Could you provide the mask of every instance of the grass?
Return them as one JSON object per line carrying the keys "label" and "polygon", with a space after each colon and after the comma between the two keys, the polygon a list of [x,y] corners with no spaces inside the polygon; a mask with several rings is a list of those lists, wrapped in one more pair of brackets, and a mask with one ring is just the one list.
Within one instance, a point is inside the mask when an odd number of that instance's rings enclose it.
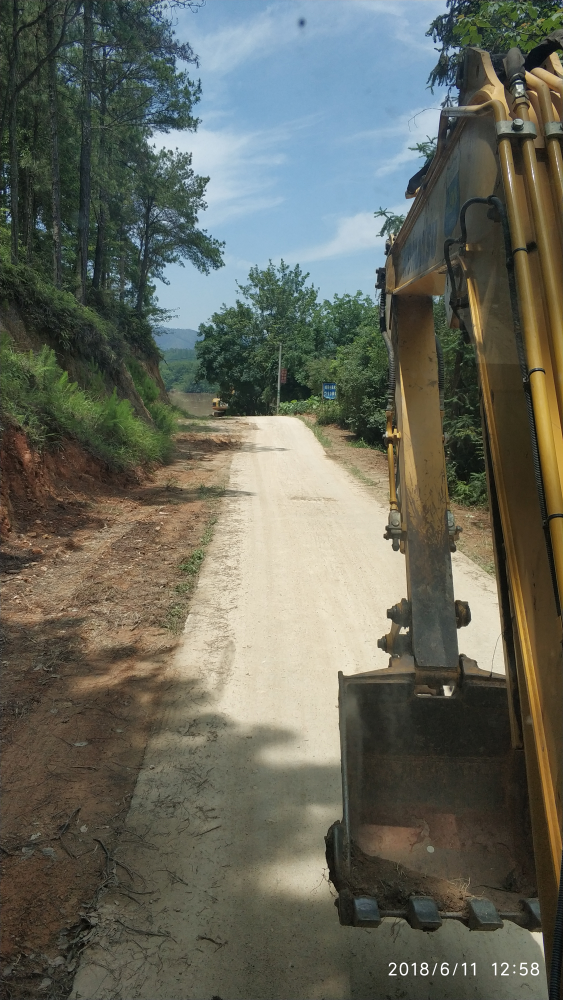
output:
{"label": "grass", "polygon": [[353,465],[346,463],[349,470],[353,475],[366,485],[374,487],[378,485],[374,480],[367,476],[365,474],[362,470]]}
{"label": "grass", "polygon": [[375,450],[381,451],[382,449],[377,447],[374,445],[367,442],[362,438],[358,438],[354,440],[345,442],[351,447],[356,448]]}
{"label": "grass", "polygon": [[[168,610],[163,627],[174,633],[178,633],[182,630],[188,611],[189,599],[195,588],[201,567],[204,561],[207,547],[212,539],[217,518],[214,512],[208,519],[199,546],[188,556],[183,558],[179,565],[179,570],[185,577],[175,587],[177,598]],[[200,486],[199,491],[208,490],[205,496],[221,496],[224,492],[224,488]],[[212,492],[219,489],[221,492]]]}
{"label": "grass", "polygon": [[332,447],[332,442],[328,437],[316,423],[313,423],[301,415],[297,415],[300,420],[311,430],[317,439],[322,445],[323,447],[328,448]]}
{"label": "grass", "polygon": [[58,364],[54,350],[45,346],[38,352],[20,353],[14,350],[9,338],[5,336],[0,339],[0,388],[3,421],[20,427],[37,450],[51,449],[57,446],[65,436],[75,438],[94,456],[107,462],[112,468],[121,470],[169,458],[172,451],[171,437],[175,422],[169,419],[163,404],[157,404],[161,409],[154,417],[156,426],[152,426],[136,416],[129,401],[119,399],[116,390],[109,396],[102,396],[79,387]]}

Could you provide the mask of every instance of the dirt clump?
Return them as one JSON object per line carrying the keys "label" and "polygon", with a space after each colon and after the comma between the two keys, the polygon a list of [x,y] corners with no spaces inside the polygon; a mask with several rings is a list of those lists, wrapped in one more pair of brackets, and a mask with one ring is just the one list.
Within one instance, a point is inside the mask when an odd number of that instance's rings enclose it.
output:
{"label": "dirt clump", "polygon": [[357,845],[352,844],[351,871],[349,886],[354,895],[364,895],[376,897],[381,910],[405,909],[409,898],[414,895],[432,896],[439,910],[450,912],[463,912],[466,908],[466,902],[469,895],[463,886],[435,876],[425,876],[415,870],[382,858],[365,855]]}
{"label": "dirt clump", "polygon": [[189,600],[224,489],[231,458],[245,431],[242,421],[230,420],[217,434],[210,420],[199,434],[179,433],[175,458],[168,466],[118,477],[82,451],[75,442],[63,441],[57,454],[37,455],[20,431],[9,431],[4,442],[5,540],[1,553],[3,595],[2,714],[2,771],[4,787],[1,823],[2,931],[3,995],[17,1000],[37,993],[48,998],[67,997],[78,956],[93,930],[95,904],[108,886],[118,886],[119,862],[113,854],[167,681],[167,667],[189,609]]}

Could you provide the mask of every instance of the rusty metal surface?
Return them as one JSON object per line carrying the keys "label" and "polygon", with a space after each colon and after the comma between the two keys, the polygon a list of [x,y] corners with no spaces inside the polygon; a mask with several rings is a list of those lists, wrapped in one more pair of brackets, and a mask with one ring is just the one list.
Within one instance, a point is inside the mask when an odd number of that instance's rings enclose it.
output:
{"label": "rusty metal surface", "polygon": [[410,894],[425,891],[435,898],[440,909],[465,911],[471,895],[487,897],[502,911],[515,910],[522,895],[534,896],[535,876],[523,752],[512,748],[505,682],[499,675],[467,677],[451,698],[416,695],[414,672],[401,675],[381,671],[341,679],[340,722],[346,746],[344,783],[351,851],[347,885],[354,892],[374,895],[383,907],[403,904]]}

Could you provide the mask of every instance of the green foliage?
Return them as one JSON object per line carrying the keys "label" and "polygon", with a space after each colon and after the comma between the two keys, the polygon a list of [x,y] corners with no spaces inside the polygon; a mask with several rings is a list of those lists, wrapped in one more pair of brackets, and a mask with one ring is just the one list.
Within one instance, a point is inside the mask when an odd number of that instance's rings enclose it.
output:
{"label": "green foliage", "polygon": [[385,346],[377,328],[363,329],[351,344],[339,349],[335,366],[338,399],[340,406],[342,424],[367,442],[381,446],[381,436],[385,428],[385,405],[388,377],[388,360]]}
{"label": "green foliage", "polygon": [[296,400],[280,403],[280,415],[286,415],[291,416],[298,415],[311,414],[315,415],[317,425],[323,425],[336,424],[340,423],[341,417],[340,407],[338,401],[334,400],[324,400],[319,396],[312,396],[305,400]]}
{"label": "green foliage", "polygon": [[437,137],[433,137],[427,136],[426,140],[416,143],[413,147],[408,147],[411,151],[420,153],[418,154],[425,159],[425,166],[431,163],[435,155],[437,146]]}
{"label": "green foliage", "polygon": [[25,264],[12,265],[6,247],[0,246],[0,300],[15,304],[24,322],[38,333],[47,333],[63,350],[93,355],[97,353],[100,359],[111,363],[113,332],[111,325],[93,310],[80,305],[72,295],[56,288]]}
{"label": "green foliage", "polygon": [[178,351],[181,353],[194,355],[192,359],[182,360],[162,361],[160,365],[160,372],[167,391],[175,390],[187,393],[193,393],[203,392],[208,393],[217,391],[217,386],[208,383],[205,379],[200,377],[199,364],[195,355],[195,351]]}
{"label": "green foliage", "polygon": [[279,411],[280,415],[294,416],[309,413],[315,413],[317,408],[320,403],[320,398],[317,396],[312,396],[307,399],[301,400],[284,401],[280,402],[280,406]]}
{"label": "green foliage", "polygon": [[197,358],[195,349],[173,348],[172,349],[168,349],[162,352],[163,359],[167,364],[175,361],[195,361]]}
{"label": "green foliage", "polygon": [[[12,249],[13,260],[24,259],[41,274],[86,301],[91,291],[134,305],[146,315],[155,313],[155,280],[169,261],[189,261],[203,271],[222,266],[221,245],[198,227],[198,213],[205,208],[204,194],[208,179],[193,173],[189,154],[168,150],[156,151],[151,141],[153,134],[198,129],[194,109],[201,96],[201,85],[191,79],[186,67],[198,61],[189,44],[176,39],[174,8],[199,6],[186,0],[137,0],[83,4],[70,0],[28,0],[17,3],[3,3],[0,19],[0,148],[3,182],[0,192],[1,240]],[[86,231],[87,288],[76,278],[80,218]]]}
{"label": "green foliage", "polygon": [[303,273],[298,265],[291,269],[283,260],[277,268],[271,261],[266,269],[251,268],[247,284],[238,286],[244,300],[237,299],[235,306],[225,306],[212,316],[210,323],[199,327],[204,339],[195,344],[201,372],[209,384],[218,385],[221,394],[229,403],[229,413],[268,413],[275,401],[277,384],[279,343],[282,342],[282,365],[288,370],[287,383],[283,388],[283,396],[305,396],[307,392],[304,370],[308,359],[315,354],[315,333],[313,323],[317,294],[315,288],[306,284],[309,275]]}
{"label": "green foliage", "polygon": [[[321,367],[310,369],[310,361],[308,367],[308,372],[316,373],[317,387],[310,384],[310,374],[306,382],[316,393],[321,391],[318,375],[323,369],[322,367],[327,359],[333,359],[338,348],[352,342],[362,328],[378,329],[378,312],[371,297],[357,291],[355,295],[345,294],[341,296],[335,295],[333,301],[326,300],[316,309],[313,320],[315,332],[315,358],[319,359]],[[321,379],[321,381],[332,381],[331,377]],[[331,373],[330,363],[326,372]]]}
{"label": "green foliage", "polygon": [[145,405],[148,409],[158,399],[159,395],[159,389],[155,382],[148,374],[140,362],[136,359],[128,357],[127,366],[133,379],[135,386]]}
{"label": "green foliage", "polygon": [[170,436],[176,428],[176,418],[173,409],[167,404],[159,400],[160,391],[156,383],[149,375],[139,361],[133,358],[129,358],[127,364],[137,390],[149,412],[158,430],[164,434]]}
{"label": "green foliage", "polygon": [[198,573],[205,556],[204,549],[198,548],[187,558],[182,561],[180,565],[180,570],[190,576],[194,576]]}
{"label": "green foliage", "polygon": [[223,308],[212,317],[212,323],[199,327],[204,339],[195,344],[201,370],[210,383],[218,386],[223,398],[229,399],[229,413],[263,413],[272,410],[276,398],[279,342],[282,342],[282,366],[287,369],[287,383],[281,387],[281,402],[308,398],[309,394],[320,395],[322,382],[333,380],[336,350],[352,342],[360,331],[377,329],[377,311],[371,298],[358,291],[355,295],[346,294],[317,304],[316,290],[305,283],[309,275],[303,274],[297,264],[292,270],[282,261],[277,269],[271,262],[266,270],[251,268],[248,285],[239,286],[246,301],[237,300],[235,306]]}
{"label": "green foliage", "polygon": [[223,265],[222,252],[224,245],[197,228],[198,211],[205,208],[204,193],[209,179],[198,176],[192,171],[192,154],[169,150],[145,148],[137,160],[132,201],[136,222],[131,230],[133,241],[138,249],[134,278],[136,289],[136,307],[139,312],[149,306],[153,291],[149,281],[156,279],[165,280],[165,267],[173,262],[184,266],[186,259],[204,274]]}
{"label": "green foliage", "polygon": [[450,93],[455,85],[457,70],[461,58],[460,49],[468,45],[480,47],[495,53],[506,53],[511,47],[516,46],[526,53],[536,46],[546,35],[563,26],[563,9],[560,3],[549,0],[529,0],[525,2],[485,2],[481,0],[447,0],[447,12],[439,15],[432,21],[427,34],[440,43],[439,58],[428,79],[429,86],[447,86]]}
{"label": "green foliage", "polygon": [[374,213],[374,218],[383,218],[384,222],[381,229],[377,234],[379,237],[388,236],[394,236],[398,234],[405,220],[406,215],[396,214],[387,209],[381,208]]}
{"label": "green foliage", "polygon": [[479,504],[487,501],[477,368],[474,350],[471,344],[465,342],[459,330],[451,329],[447,326],[443,298],[435,304],[435,327],[442,346],[445,372],[445,400],[444,427],[446,458],[449,488],[452,498],[460,503]]}
{"label": "green foliage", "polygon": [[58,365],[54,351],[45,346],[40,352],[17,353],[5,336],[0,343],[0,386],[3,421],[8,421],[19,426],[25,431],[33,445],[40,449],[54,445],[65,436],[74,437],[90,452],[116,469],[124,469],[148,462],[165,460],[171,452],[170,430],[152,428],[136,417],[128,400],[120,400],[115,389],[110,396],[101,399],[70,382],[68,374]]}

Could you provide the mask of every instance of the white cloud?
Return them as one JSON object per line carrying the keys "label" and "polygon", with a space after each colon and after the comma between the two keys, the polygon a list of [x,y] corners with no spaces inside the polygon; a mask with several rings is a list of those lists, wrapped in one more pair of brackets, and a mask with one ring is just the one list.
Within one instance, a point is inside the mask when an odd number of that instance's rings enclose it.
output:
{"label": "white cloud", "polygon": [[386,159],[381,162],[375,172],[375,177],[382,177],[392,173],[399,167],[408,162],[415,160],[420,168],[424,163],[417,151],[411,149],[416,143],[425,141],[429,137],[435,137],[438,132],[440,110],[435,108],[424,108],[402,117],[395,133],[396,138],[403,137],[402,148]]}
{"label": "white cloud", "polygon": [[231,218],[270,208],[282,202],[284,198],[275,191],[277,176],[276,168],[282,165],[286,158],[282,148],[289,136],[291,129],[285,125],[274,129],[250,132],[236,131],[230,127],[214,130],[202,128],[195,134],[175,133],[155,138],[159,146],[172,147],[193,153],[193,166],[197,174],[211,177],[205,194],[208,208],[201,221],[212,226]]}
{"label": "white cloud", "polygon": [[[309,115],[268,129],[247,131],[229,126],[213,129],[200,127],[196,133],[174,132],[154,137],[158,147],[176,148],[193,154],[193,168],[197,174],[210,177],[206,193],[207,210],[201,220],[204,225],[215,225],[236,217],[243,216],[277,206],[285,200],[277,189],[279,170],[287,161],[285,149],[297,132],[307,129],[317,122],[322,115]],[[207,120],[220,117],[208,115]]]}
{"label": "white cloud", "polygon": [[384,239],[377,236],[378,228],[373,212],[361,212],[351,216],[343,217],[337,221],[335,235],[324,243],[304,249],[295,253],[284,255],[284,259],[290,262],[310,262],[335,257],[348,256],[361,251],[383,245]]}
{"label": "white cloud", "polygon": [[[287,45],[306,45],[318,36],[337,36],[362,19],[362,30],[380,31],[381,19],[385,19],[393,37],[411,50],[416,50],[427,53],[435,44],[424,36],[431,19],[445,8],[442,0],[341,0],[337,3],[317,0],[294,0],[290,3],[278,2],[268,4],[256,15],[207,33],[199,30],[204,21],[189,20],[189,39],[198,55],[202,71],[220,76],[226,75],[242,64],[254,58],[263,58]],[[302,18],[307,23],[302,27],[298,24]]]}

